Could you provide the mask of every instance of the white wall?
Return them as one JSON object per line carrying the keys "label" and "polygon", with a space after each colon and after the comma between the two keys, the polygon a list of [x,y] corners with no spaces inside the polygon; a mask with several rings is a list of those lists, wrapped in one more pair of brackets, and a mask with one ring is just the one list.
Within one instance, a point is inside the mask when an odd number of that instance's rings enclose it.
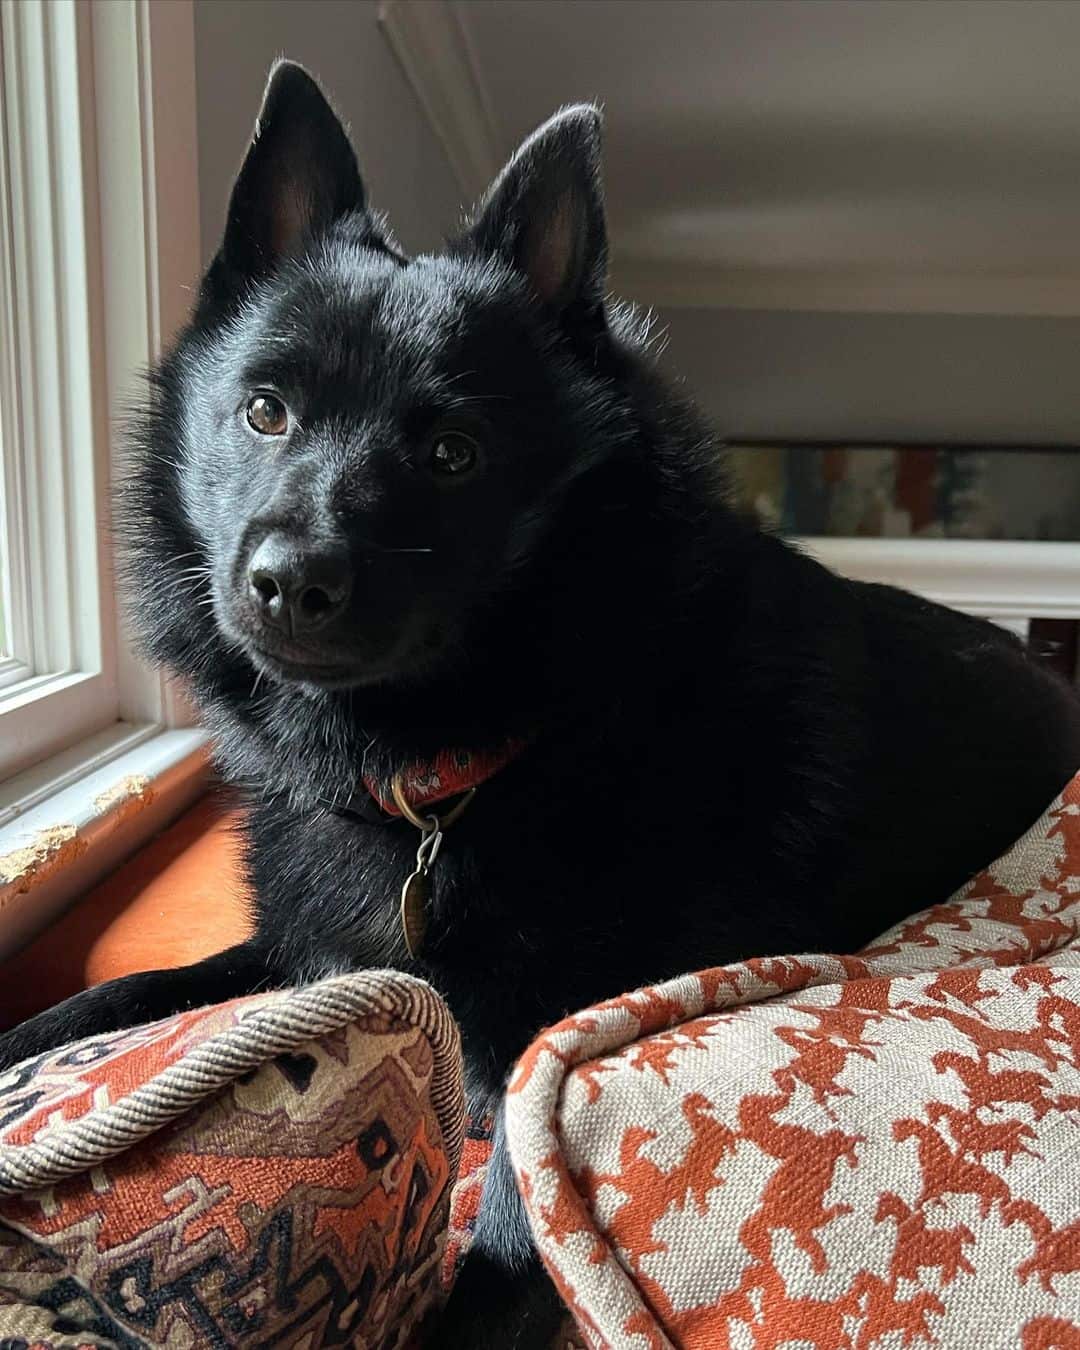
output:
{"label": "white wall", "polygon": [[195,0],[199,160],[203,254],[209,260],[219,243],[230,188],[251,135],[269,67],[281,54],[304,64],[322,83],[351,130],[372,204],[389,214],[394,231],[409,252],[435,246],[459,218],[460,196],[445,156],[378,27],[375,0]]}

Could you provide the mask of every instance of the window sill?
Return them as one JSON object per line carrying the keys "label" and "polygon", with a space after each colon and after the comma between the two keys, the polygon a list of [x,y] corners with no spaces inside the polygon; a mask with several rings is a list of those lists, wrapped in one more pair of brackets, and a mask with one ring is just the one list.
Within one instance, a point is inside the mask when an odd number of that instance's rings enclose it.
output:
{"label": "window sill", "polygon": [[241,816],[230,795],[211,789],[158,835],[139,849],[9,960],[0,963],[0,1032],[86,988],[139,971],[185,966],[246,939],[252,923],[242,862]]}
{"label": "window sill", "polygon": [[205,789],[209,775],[206,732],[198,730],[172,730],[121,723],[0,787],[0,959],[26,944],[96,882],[180,814]]}

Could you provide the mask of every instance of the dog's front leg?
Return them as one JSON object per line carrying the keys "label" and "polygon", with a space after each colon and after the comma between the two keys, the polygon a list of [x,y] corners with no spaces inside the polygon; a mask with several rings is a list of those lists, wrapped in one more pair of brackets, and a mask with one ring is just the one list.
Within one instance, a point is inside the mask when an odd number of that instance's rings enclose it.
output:
{"label": "dog's front leg", "polygon": [[193,1008],[246,994],[279,983],[269,966],[265,949],[252,939],[186,967],[132,974],[81,992],[31,1018],[0,1037],[0,1070],[81,1038],[128,1028]]}
{"label": "dog's front leg", "polygon": [[500,1111],[473,1241],[444,1313],[435,1326],[429,1343],[435,1350],[550,1350],[567,1310],[536,1254],[524,1207],[513,1176]]}

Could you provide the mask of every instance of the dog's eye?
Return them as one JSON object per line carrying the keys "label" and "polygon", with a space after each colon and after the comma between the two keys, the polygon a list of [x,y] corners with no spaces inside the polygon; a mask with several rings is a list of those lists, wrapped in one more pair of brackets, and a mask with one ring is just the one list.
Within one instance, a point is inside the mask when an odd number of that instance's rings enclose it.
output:
{"label": "dog's eye", "polygon": [[460,475],[468,472],[475,466],[477,458],[477,444],[470,436],[458,431],[445,431],[437,436],[433,444],[431,455],[431,466],[437,472],[444,475]]}
{"label": "dog's eye", "polygon": [[253,396],[247,403],[246,415],[249,426],[260,435],[271,436],[283,436],[288,428],[288,410],[279,398],[271,394],[260,393]]}

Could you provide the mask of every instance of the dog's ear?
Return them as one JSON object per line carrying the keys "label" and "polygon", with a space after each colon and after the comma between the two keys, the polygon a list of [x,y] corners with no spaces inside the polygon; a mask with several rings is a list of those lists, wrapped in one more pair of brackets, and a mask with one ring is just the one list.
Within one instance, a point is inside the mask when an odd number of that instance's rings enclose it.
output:
{"label": "dog's ear", "polygon": [[347,212],[364,209],[366,199],[356,157],[343,126],[314,80],[297,64],[280,59],[272,69],[252,141],[232,191],[220,260],[232,275],[247,278],[262,274],[279,259]]}
{"label": "dog's ear", "polygon": [[499,256],[525,276],[537,296],[560,316],[593,315],[602,310],[606,275],[607,249],[601,170],[601,114],[594,105],[575,105],[561,110],[523,143],[488,191],[466,236],[468,246],[482,254]]}

